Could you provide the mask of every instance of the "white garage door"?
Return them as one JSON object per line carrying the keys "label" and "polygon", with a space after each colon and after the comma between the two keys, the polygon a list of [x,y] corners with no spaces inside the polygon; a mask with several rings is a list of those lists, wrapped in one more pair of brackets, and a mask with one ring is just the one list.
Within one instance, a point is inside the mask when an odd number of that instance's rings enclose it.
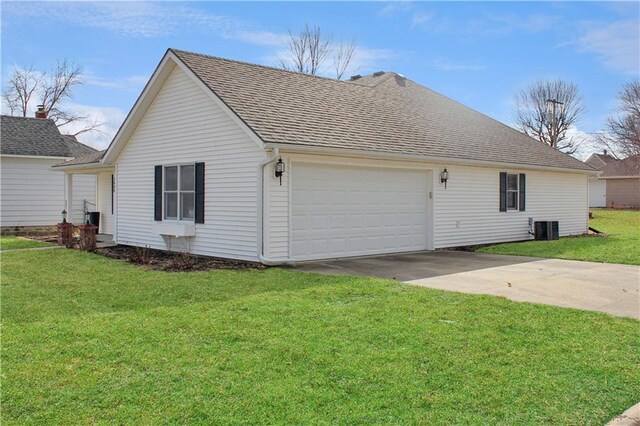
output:
{"label": "white garage door", "polygon": [[427,248],[427,202],[428,196],[427,173],[423,171],[396,169],[386,169],[346,166],[334,166],[294,163],[292,170],[292,250],[294,260],[304,260],[423,250]]}

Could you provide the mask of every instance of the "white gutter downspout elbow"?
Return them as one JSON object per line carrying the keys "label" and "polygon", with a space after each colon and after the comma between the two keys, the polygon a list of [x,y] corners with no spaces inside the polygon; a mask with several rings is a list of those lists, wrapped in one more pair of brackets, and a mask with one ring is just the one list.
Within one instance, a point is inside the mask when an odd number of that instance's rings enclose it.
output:
{"label": "white gutter downspout elbow", "polygon": [[257,216],[258,220],[257,233],[257,253],[259,261],[264,264],[269,266],[288,265],[295,266],[295,261],[291,259],[280,259],[278,260],[266,258],[263,254],[264,250],[264,170],[267,165],[275,163],[279,158],[279,148],[273,148],[272,156],[267,158],[260,163],[257,170],[258,184],[258,197]]}

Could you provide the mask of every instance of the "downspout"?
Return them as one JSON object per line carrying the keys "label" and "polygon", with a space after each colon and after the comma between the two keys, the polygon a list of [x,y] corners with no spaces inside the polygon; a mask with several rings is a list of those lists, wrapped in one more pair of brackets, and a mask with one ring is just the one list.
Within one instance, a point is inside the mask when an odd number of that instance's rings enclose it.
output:
{"label": "downspout", "polygon": [[291,259],[284,259],[276,260],[267,258],[263,256],[264,248],[264,171],[265,167],[276,162],[279,158],[279,148],[273,148],[272,156],[267,158],[260,163],[257,170],[258,184],[258,197],[257,216],[258,220],[257,233],[257,253],[259,261],[264,264],[269,266],[288,265],[295,266],[295,261]]}

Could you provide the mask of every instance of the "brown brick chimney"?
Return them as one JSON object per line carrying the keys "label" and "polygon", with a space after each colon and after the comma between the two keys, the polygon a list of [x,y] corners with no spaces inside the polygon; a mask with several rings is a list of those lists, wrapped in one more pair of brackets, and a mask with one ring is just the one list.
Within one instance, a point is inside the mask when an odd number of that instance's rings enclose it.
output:
{"label": "brown brick chimney", "polygon": [[45,110],[44,105],[37,105],[37,110],[35,113],[35,117],[38,118],[45,119],[47,118],[47,114]]}

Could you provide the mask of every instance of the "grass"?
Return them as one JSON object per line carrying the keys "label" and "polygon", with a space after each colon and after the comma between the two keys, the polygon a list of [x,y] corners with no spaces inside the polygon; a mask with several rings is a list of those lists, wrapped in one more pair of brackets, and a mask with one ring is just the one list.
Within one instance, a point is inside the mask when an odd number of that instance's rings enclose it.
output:
{"label": "grass", "polygon": [[0,251],[19,249],[33,248],[51,246],[52,244],[44,242],[32,240],[20,237],[12,236],[0,236]]}
{"label": "grass", "polygon": [[533,241],[499,244],[478,249],[479,252],[488,253],[541,257],[625,264],[640,265],[640,211],[626,210],[593,209],[593,218],[589,222],[589,226],[607,234],[606,238],[594,236],[566,237],[556,241]]}
{"label": "grass", "polygon": [[3,337],[2,424],[274,424],[602,424],[638,401],[640,396],[639,321],[596,313],[515,302],[496,297],[453,293],[408,286],[394,281],[359,277],[329,277],[283,269],[173,273],[150,271],[120,261],[68,250],[5,253],[2,258]]}

